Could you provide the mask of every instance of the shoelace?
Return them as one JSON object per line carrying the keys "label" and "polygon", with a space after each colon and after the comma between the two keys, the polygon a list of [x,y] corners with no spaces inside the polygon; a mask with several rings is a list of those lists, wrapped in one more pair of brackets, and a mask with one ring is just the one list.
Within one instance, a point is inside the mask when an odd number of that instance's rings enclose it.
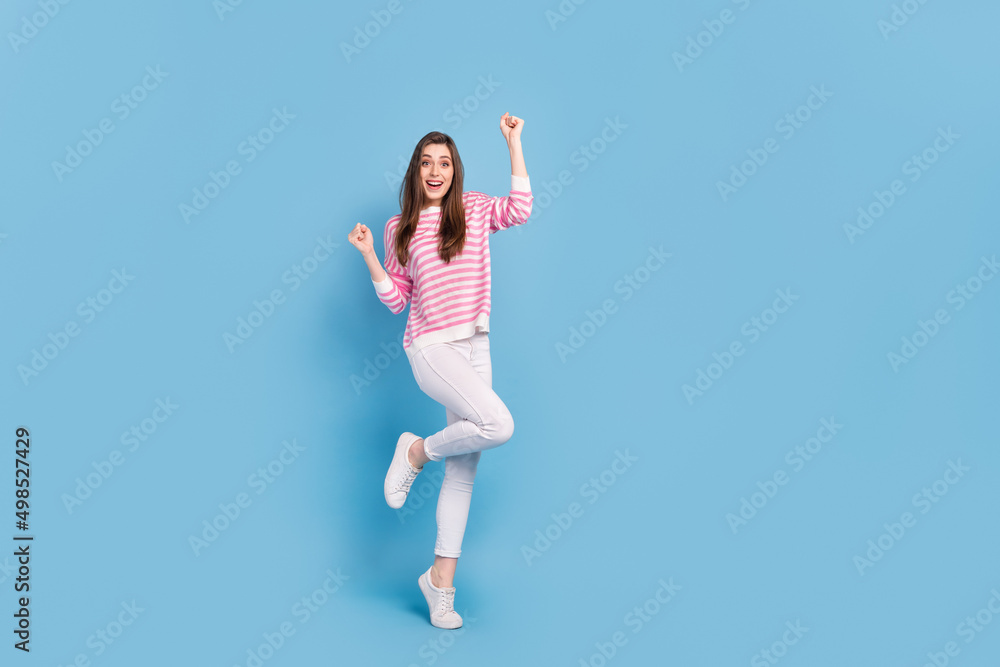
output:
{"label": "shoelace", "polygon": [[442,615],[453,612],[454,596],[455,590],[452,586],[452,588],[442,590],[439,596],[438,609],[439,614]]}
{"label": "shoelace", "polygon": [[394,491],[408,491],[411,484],[419,472],[411,466],[407,465],[404,475],[397,483],[394,488]]}

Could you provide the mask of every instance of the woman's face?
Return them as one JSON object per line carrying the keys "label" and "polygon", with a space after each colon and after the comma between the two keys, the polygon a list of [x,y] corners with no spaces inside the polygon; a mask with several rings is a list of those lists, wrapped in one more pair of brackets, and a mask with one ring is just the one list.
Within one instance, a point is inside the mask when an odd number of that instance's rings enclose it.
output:
{"label": "woman's face", "polygon": [[450,152],[446,145],[429,143],[425,147],[420,159],[420,178],[425,196],[425,207],[440,206],[444,196],[448,191],[452,183],[453,173],[453,167]]}

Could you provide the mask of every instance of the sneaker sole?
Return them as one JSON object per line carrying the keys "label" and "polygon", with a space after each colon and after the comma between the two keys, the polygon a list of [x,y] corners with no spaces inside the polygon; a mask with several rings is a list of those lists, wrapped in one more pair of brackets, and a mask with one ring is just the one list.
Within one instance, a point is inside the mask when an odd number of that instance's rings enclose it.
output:
{"label": "sneaker sole", "polygon": [[[405,503],[408,493],[402,496],[402,498],[391,499],[388,490],[388,483],[390,471],[393,469],[393,465],[400,455],[400,450],[405,446],[401,455],[407,457],[406,449],[416,440],[420,437],[408,432],[404,432],[398,440],[393,459],[387,472],[384,484],[384,493],[385,499],[389,507],[393,509],[400,509]],[[403,462],[409,462],[404,457]]]}

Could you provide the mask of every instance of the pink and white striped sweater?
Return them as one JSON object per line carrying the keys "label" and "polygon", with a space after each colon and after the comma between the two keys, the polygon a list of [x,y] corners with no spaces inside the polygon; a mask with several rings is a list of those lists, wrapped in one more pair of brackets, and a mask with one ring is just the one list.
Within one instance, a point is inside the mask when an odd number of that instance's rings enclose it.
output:
{"label": "pink and white striped sweater", "polygon": [[401,313],[409,301],[410,307],[403,342],[408,358],[425,345],[466,338],[480,332],[488,332],[491,301],[491,279],[488,234],[526,222],[530,216],[533,200],[528,177],[511,176],[510,196],[494,197],[475,191],[462,192],[466,221],[466,239],[464,249],[446,265],[439,256],[437,249],[441,210],[437,205],[421,211],[417,228],[409,246],[409,259],[405,268],[400,265],[393,251],[394,235],[401,219],[401,214],[394,215],[385,225],[384,238],[386,277],[380,282],[373,282],[378,298],[394,313]]}

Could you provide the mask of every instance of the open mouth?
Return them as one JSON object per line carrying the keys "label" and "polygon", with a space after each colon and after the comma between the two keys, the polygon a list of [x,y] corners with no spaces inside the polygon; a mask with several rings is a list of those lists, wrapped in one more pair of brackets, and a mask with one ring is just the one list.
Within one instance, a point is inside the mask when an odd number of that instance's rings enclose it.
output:
{"label": "open mouth", "polygon": [[443,181],[426,181],[427,186],[430,190],[435,191],[440,190],[443,186]]}

